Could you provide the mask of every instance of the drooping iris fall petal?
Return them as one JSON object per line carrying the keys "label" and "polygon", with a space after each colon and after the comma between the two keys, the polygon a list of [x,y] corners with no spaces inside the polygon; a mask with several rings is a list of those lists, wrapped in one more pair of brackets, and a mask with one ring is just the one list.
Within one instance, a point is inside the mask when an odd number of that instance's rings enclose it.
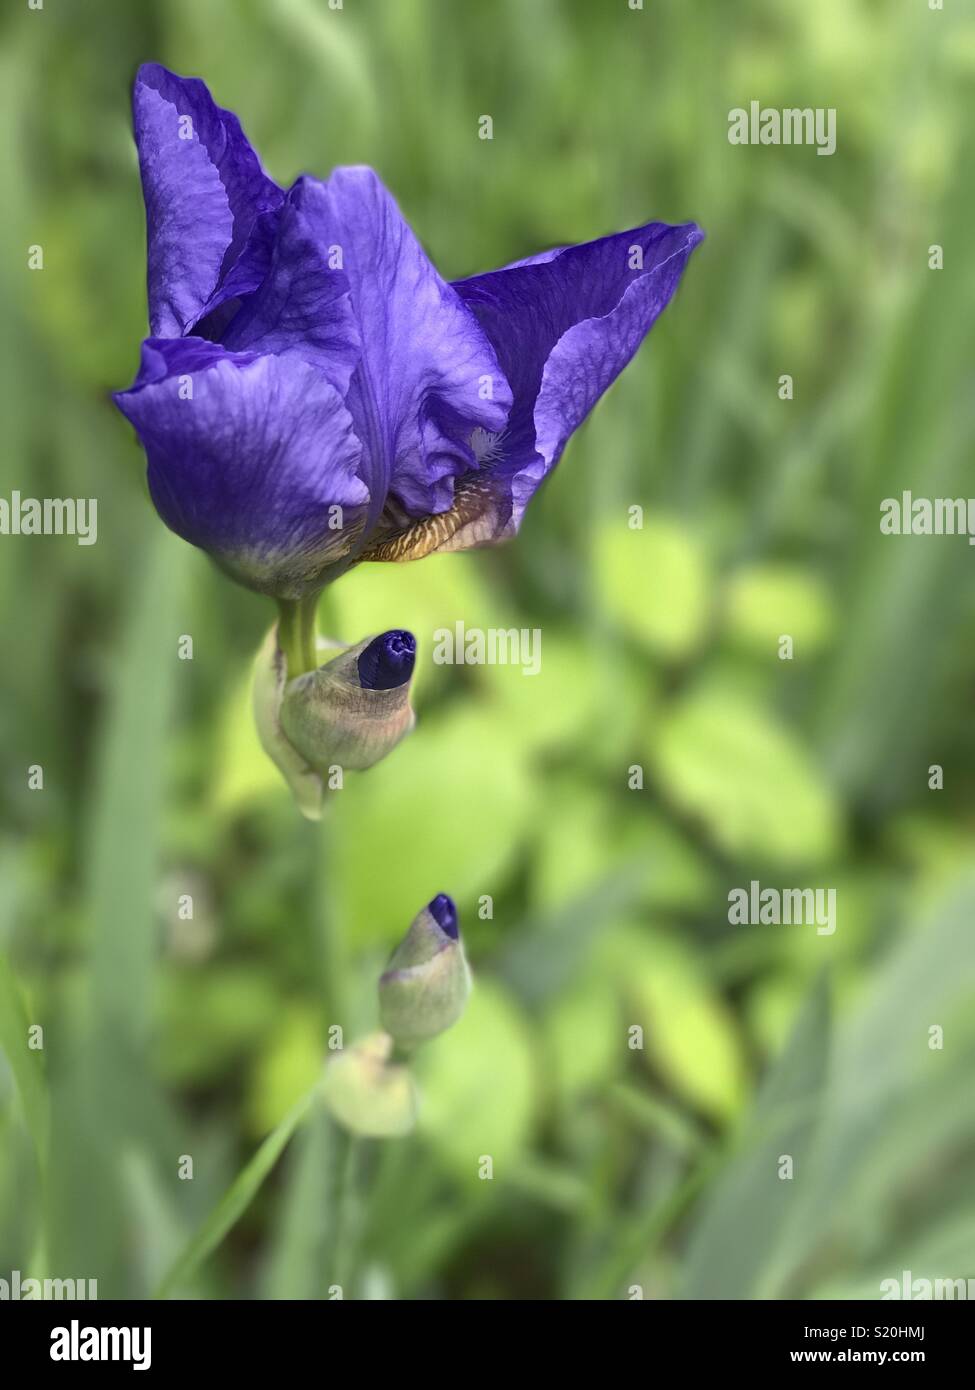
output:
{"label": "drooping iris fall petal", "polygon": [[453,516],[441,518],[438,528],[419,529],[377,547],[371,558],[396,559],[499,542],[517,531],[530,498],[560,458],[569,438],[630,360],[673,295],[690,254],[704,235],[693,222],[680,226],[654,223],[596,241],[543,254],[498,270],[455,283],[456,290],[490,338],[515,398],[506,429],[497,441],[487,441],[483,466],[459,482]]}
{"label": "drooping iris fall petal", "polygon": [[231,574],[257,590],[285,598],[299,598],[316,586],[321,572],[344,546],[344,532],[369,499],[358,473],[361,449],[339,392],[314,365],[282,356],[232,352],[198,338],[150,340],[144,345],[142,369],[132,388],[116,396],[116,403],[136,428],[147,454],[150,492],[161,517],[175,532],[209,552]]}

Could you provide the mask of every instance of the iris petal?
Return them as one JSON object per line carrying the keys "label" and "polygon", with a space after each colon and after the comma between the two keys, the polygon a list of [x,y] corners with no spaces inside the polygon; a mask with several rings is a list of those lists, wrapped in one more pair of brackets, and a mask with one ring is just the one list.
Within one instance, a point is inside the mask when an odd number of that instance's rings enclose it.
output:
{"label": "iris petal", "polygon": [[516,531],[530,497],[559,459],[568,439],[630,360],[675,291],[689,255],[704,235],[694,223],[677,226],[653,223],[632,230],[542,256],[457,283],[458,293],[473,311],[493,343],[516,396],[500,458],[491,466],[494,509],[484,541],[498,540]]}
{"label": "iris petal", "polygon": [[350,384],[347,403],[363,446],[363,477],[373,498],[366,530],[374,525],[389,502],[409,517],[425,516],[451,506],[454,477],[477,463],[468,440],[475,429],[503,429],[512,397],[491,344],[456,292],[439,276],[376,173],[367,168],[339,168],[326,183],[300,179],[293,193],[324,248],[340,251],[362,342],[362,358]]}
{"label": "iris petal", "polygon": [[294,599],[320,586],[323,569],[347,552],[362,521],[369,494],[357,475],[361,450],[340,395],[317,367],[299,360],[252,353],[230,353],[218,345],[193,337],[181,339],[150,339],[144,345],[142,367],[134,386],[114,399],[136,429],[147,453],[149,485],[156,508],[167,525],[188,541],[207,550],[230,573],[251,588]]}
{"label": "iris petal", "polygon": [[254,350],[279,354],[293,354],[317,365],[344,396],[360,356],[361,340],[352,307],[348,279],[342,270],[329,268],[328,249],[321,244],[294,194],[290,194],[279,213],[267,277],[259,289],[247,299],[222,334],[221,341],[231,351]]}
{"label": "iris petal", "polygon": [[[256,250],[251,240],[258,218],[278,207],[284,194],[264,173],[234,114],[215,105],[203,81],[181,78],[155,63],[140,67],[133,90],[133,115],[147,214],[148,287],[151,331],[158,336],[175,336],[190,331],[205,312],[211,312],[221,300],[221,287],[250,246],[252,258]],[[263,276],[262,266],[252,265],[249,275],[239,276],[236,292],[254,287]]]}

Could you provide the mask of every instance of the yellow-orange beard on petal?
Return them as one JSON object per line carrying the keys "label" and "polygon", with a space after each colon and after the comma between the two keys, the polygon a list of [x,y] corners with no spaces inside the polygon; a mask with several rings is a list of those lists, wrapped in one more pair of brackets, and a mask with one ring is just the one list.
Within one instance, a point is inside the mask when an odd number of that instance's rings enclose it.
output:
{"label": "yellow-orange beard on petal", "polygon": [[453,505],[447,511],[418,520],[366,549],[358,559],[365,561],[403,562],[419,559],[436,552],[446,552],[475,547],[503,539],[505,535],[504,527],[499,530],[497,505],[488,480],[471,475],[457,483]]}

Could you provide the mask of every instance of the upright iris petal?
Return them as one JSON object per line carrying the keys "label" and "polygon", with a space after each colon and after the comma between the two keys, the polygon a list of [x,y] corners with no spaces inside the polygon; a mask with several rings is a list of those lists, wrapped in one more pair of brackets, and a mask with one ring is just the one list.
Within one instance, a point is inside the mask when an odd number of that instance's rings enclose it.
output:
{"label": "upright iris petal", "polygon": [[279,212],[265,280],[240,306],[219,336],[224,346],[234,351],[250,351],[299,358],[318,367],[345,399],[361,354],[362,343],[351,298],[348,278],[341,269],[330,267],[328,247],[321,240],[303,208],[300,185],[289,192]]}
{"label": "upright iris petal", "polygon": [[453,289],[440,278],[377,174],[366,168],[339,168],[325,184],[305,178],[296,185],[295,196],[324,247],[340,250],[362,341],[362,356],[346,399],[363,447],[363,476],[372,496],[368,525],[373,525],[387,503],[411,519],[448,509],[453,499],[453,478],[476,464],[469,440],[475,429],[495,431],[504,427],[512,396],[490,342]]}
{"label": "upright iris petal", "polygon": [[202,80],[179,78],[155,63],[141,66],[133,89],[133,115],[147,215],[149,318],[153,335],[172,336],[188,332],[203,315],[221,302],[221,290],[235,269],[239,271],[232,289],[238,294],[259,284],[265,270],[260,253],[248,273],[241,275],[239,263],[255,241],[266,246],[259,219],[280,205],[284,194],[264,173],[234,114],[216,106]]}

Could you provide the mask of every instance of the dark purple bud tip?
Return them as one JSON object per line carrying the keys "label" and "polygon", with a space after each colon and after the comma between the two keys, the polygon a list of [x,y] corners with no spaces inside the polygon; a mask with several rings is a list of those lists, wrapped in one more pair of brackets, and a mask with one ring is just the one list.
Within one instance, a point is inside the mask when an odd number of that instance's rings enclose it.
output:
{"label": "dark purple bud tip", "polygon": [[376,637],[360,654],[356,663],[361,688],[376,690],[390,690],[405,684],[411,677],[415,663],[416,641],[412,633],[405,630],[391,630]]}
{"label": "dark purple bud tip", "polygon": [[428,905],[428,910],[442,930],[453,939],[459,939],[459,926],[456,908],[452,899],[448,895],[440,893]]}

